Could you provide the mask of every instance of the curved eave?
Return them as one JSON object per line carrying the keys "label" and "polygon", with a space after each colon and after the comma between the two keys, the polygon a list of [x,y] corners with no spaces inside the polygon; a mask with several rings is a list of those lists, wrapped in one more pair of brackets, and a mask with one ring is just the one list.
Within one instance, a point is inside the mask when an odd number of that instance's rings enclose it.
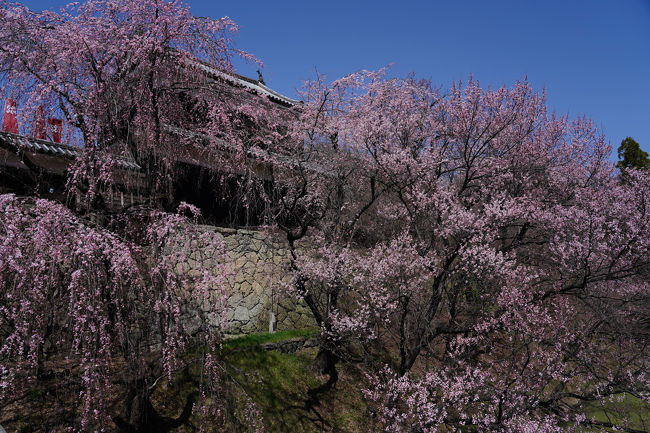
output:
{"label": "curved eave", "polygon": [[197,61],[199,68],[210,77],[222,80],[236,86],[245,88],[259,95],[264,96],[274,102],[288,107],[292,107],[301,104],[301,101],[292,99],[275,91],[258,81],[235,73],[230,73],[222,71],[210,65],[203,62]]}
{"label": "curved eave", "polygon": [[[81,148],[39,139],[24,136],[3,131],[0,131],[0,140],[7,143],[16,150],[24,150],[35,153],[46,154],[72,159],[76,158],[81,152]],[[119,156],[107,154],[108,157],[113,159],[119,168],[137,171],[142,169],[135,161]]]}

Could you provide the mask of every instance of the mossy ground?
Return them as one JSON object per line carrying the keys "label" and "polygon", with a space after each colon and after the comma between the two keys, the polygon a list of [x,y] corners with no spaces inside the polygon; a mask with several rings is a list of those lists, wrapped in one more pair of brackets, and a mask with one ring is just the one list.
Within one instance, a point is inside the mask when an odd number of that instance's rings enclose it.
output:
{"label": "mossy ground", "polygon": [[[178,432],[195,432],[203,420],[212,425],[216,431],[255,432],[255,419],[261,421],[265,432],[272,433],[294,432],[298,433],[327,432],[350,433],[368,431],[367,411],[361,391],[364,378],[353,366],[340,365],[340,378],[335,388],[317,395],[318,402],[314,403],[309,399],[308,391],[319,387],[327,381],[327,377],[318,375],[311,369],[311,364],[316,355],[316,348],[304,349],[294,353],[285,353],[263,350],[261,344],[316,335],[311,329],[267,334],[252,334],[225,341],[222,346],[223,384],[222,393],[219,397],[226,402],[221,418],[214,422],[202,419],[201,415],[194,415],[182,425],[169,431]],[[179,419],[184,408],[199,389],[197,378],[201,373],[198,369],[181,374],[171,382],[163,381],[152,397],[152,403],[161,416],[168,420]]]}
{"label": "mossy ground", "polygon": [[316,353],[315,349],[307,349],[294,354],[288,354],[271,351],[254,350],[245,352],[237,352],[224,356],[229,372],[258,406],[268,432],[337,432],[341,433],[367,431],[366,409],[360,389],[358,373],[352,368],[342,368],[340,379],[335,388],[318,395],[318,404],[308,405],[308,391],[326,383],[326,378],[316,376],[309,366]]}
{"label": "mossy ground", "polygon": [[[366,384],[365,376],[352,365],[339,363],[340,378],[335,388],[319,394],[317,403],[309,399],[309,390],[317,388],[327,382],[327,377],[317,375],[310,366],[316,354],[316,348],[303,349],[295,353],[284,353],[263,350],[261,344],[316,335],[310,329],[270,334],[254,334],[225,341],[222,346],[223,383],[218,395],[207,396],[208,406],[217,399],[226,403],[217,417],[197,411],[190,416],[188,411],[200,401],[198,397],[201,367],[197,364],[176,374],[171,382],[163,379],[150,399],[159,418],[156,422],[156,432],[198,432],[200,424],[209,427],[203,431],[234,432],[256,432],[259,422],[268,433],[294,432],[298,433],[327,432],[349,433],[377,431],[372,424],[361,390]],[[74,420],[70,405],[64,412],[52,410],[53,383],[41,389],[26,391],[20,402],[24,409],[24,416],[14,418],[11,426],[14,431],[62,431],[53,426]],[[631,431],[650,432],[650,405],[630,395],[625,395],[602,406],[585,405],[587,416],[603,423],[618,423],[624,413],[631,414],[627,424]],[[114,410],[117,414],[123,396],[116,392]],[[592,432],[614,431],[602,426],[581,431]],[[473,432],[469,426],[466,432]]]}

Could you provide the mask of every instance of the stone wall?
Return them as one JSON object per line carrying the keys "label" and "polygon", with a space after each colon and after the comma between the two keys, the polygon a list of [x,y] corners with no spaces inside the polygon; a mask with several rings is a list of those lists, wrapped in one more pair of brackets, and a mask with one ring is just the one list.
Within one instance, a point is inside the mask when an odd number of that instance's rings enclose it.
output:
{"label": "stone wall", "polygon": [[226,293],[227,304],[224,331],[227,335],[235,335],[268,331],[271,311],[275,314],[277,331],[317,327],[314,319],[306,305],[283,293],[281,282],[290,282],[288,252],[279,234],[259,231],[223,228],[211,226],[201,226],[202,231],[211,232],[225,244],[226,257],[208,257],[212,253],[204,251],[196,251],[196,257],[200,256],[202,260],[191,260],[182,268],[191,269],[209,263],[221,263],[224,258],[229,271]]}

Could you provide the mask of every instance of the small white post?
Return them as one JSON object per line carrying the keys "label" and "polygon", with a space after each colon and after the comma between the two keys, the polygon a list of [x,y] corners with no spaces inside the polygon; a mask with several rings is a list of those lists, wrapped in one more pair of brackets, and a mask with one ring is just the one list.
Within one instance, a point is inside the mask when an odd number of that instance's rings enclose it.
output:
{"label": "small white post", "polygon": [[270,312],[269,325],[269,333],[275,333],[276,331],[276,321],[275,314],[272,312]]}

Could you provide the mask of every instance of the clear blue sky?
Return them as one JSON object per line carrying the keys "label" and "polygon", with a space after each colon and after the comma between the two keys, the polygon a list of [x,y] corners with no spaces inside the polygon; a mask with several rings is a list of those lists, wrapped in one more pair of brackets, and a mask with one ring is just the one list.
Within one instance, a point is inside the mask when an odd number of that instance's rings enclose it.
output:
{"label": "clear blue sky", "polygon": [[[313,78],[315,68],[333,79],[360,69],[375,69],[394,62],[393,74],[402,75],[412,72],[446,88],[453,80],[466,79],[471,74],[485,86],[509,85],[526,76],[536,89],[546,88],[551,110],[576,116],[585,114],[594,119],[615,149],[625,136],[633,136],[650,154],[650,0],[507,0],[408,1],[312,0],[253,0],[226,2],[186,0],[194,14],[214,17],[229,16],[241,27],[236,46],[254,54],[264,62],[263,72],[267,85],[288,96],[294,97],[303,80]],[[57,7],[68,1],[24,0],[24,4],[35,10]],[[244,65],[238,69],[246,75],[256,77],[255,68]]]}

